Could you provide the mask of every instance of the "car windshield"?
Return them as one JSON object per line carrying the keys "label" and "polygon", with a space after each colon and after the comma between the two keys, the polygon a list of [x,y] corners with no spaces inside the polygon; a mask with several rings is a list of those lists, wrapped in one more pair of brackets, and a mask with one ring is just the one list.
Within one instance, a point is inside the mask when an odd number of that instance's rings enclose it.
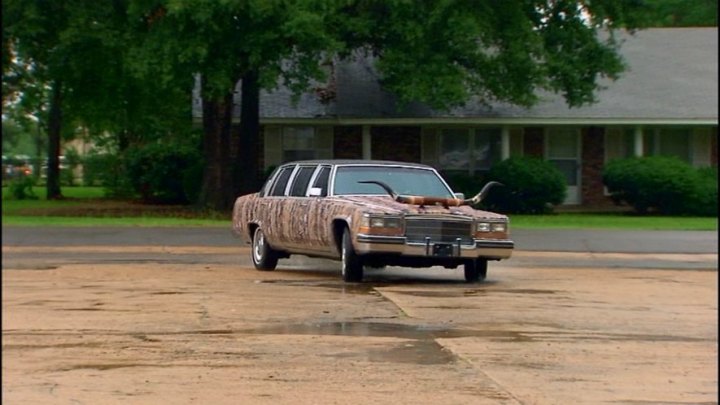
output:
{"label": "car windshield", "polygon": [[453,197],[452,193],[437,174],[432,170],[420,168],[377,166],[346,166],[337,168],[334,184],[334,195],[388,195],[378,184],[364,184],[358,182],[371,180],[380,181],[389,185],[397,194],[406,195],[428,196],[446,198]]}

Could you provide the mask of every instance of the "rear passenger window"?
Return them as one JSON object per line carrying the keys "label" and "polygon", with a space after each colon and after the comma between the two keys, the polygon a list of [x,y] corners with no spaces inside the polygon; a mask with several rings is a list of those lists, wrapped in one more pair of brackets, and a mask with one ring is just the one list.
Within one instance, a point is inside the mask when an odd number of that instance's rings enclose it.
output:
{"label": "rear passenger window", "polygon": [[291,187],[290,194],[292,196],[305,196],[309,181],[316,167],[314,166],[304,166],[306,167],[301,167],[296,176]]}
{"label": "rear passenger window", "polygon": [[330,171],[330,167],[322,167],[320,172],[316,178],[314,182],[312,187],[321,188],[321,196],[327,196],[328,183]]}
{"label": "rear passenger window", "polygon": [[269,195],[272,196],[283,196],[286,187],[290,176],[294,168],[295,167],[287,167],[282,169],[278,176],[276,181]]}

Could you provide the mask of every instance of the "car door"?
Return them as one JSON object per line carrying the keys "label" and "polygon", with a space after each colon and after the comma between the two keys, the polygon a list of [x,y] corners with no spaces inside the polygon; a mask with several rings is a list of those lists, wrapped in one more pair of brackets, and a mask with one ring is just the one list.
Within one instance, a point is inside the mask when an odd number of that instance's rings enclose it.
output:
{"label": "car door", "polygon": [[309,248],[317,252],[327,254],[335,252],[333,245],[331,220],[327,198],[329,185],[329,179],[331,170],[331,166],[327,165],[321,165],[315,174],[311,182],[309,192],[311,191],[316,194],[308,196],[307,211],[308,213],[306,226],[309,239]]}
{"label": "car door", "polygon": [[286,192],[293,173],[296,167],[294,164],[280,168],[275,180],[269,189],[265,197],[261,198],[258,204],[256,215],[257,215],[257,221],[265,232],[265,237],[273,248],[278,249],[284,249],[287,245],[286,237],[287,233],[284,229],[284,223],[283,219],[289,216],[288,198],[286,196]]}
{"label": "car door", "polygon": [[308,249],[310,238],[308,226],[309,208],[310,199],[308,196],[308,188],[311,180],[317,168],[317,165],[306,164],[298,166],[291,180],[288,193],[287,202],[288,214],[284,220],[285,223],[284,236],[287,240],[288,246],[296,250],[301,252]]}

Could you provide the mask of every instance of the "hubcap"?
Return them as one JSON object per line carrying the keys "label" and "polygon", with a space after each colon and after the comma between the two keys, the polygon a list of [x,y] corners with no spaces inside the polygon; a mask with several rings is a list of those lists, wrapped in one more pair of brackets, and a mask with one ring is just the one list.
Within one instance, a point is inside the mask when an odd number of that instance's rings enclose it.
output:
{"label": "hubcap", "polygon": [[253,250],[255,261],[259,263],[262,259],[262,253],[264,246],[264,237],[262,232],[257,230],[254,242],[254,252]]}
{"label": "hubcap", "polygon": [[345,246],[345,243],[343,243],[341,255],[342,263],[341,270],[342,268],[342,274],[345,275],[347,271],[347,250]]}

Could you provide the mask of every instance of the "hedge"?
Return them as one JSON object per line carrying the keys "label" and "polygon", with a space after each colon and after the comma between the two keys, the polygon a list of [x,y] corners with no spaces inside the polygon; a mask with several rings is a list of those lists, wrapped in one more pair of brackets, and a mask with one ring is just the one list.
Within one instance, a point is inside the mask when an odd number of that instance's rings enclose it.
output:
{"label": "hedge", "polygon": [[706,168],[698,170],[687,163],[675,157],[663,156],[650,156],[614,160],[607,163],[603,171],[603,181],[616,204],[628,204],[639,214],[682,215],[717,216],[717,169]]}

